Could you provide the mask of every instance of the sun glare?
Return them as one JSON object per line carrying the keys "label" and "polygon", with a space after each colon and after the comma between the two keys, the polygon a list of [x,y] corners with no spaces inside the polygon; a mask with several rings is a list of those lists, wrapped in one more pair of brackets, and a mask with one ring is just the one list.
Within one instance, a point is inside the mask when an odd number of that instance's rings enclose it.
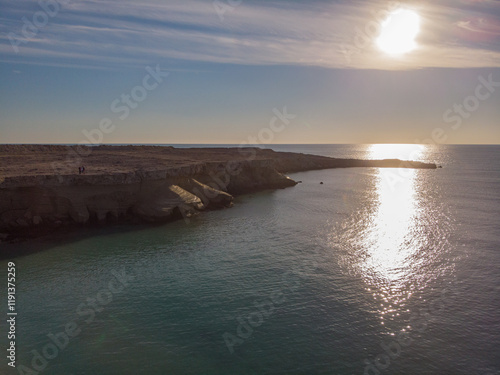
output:
{"label": "sun glare", "polygon": [[416,44],[415,39],[420,30],[420,17],[416,12],[406,9],[398,9],[390,14],[388,18],[383,22],[380,36],[377,40],[377,44],[382,51],[392,55],[400,55],[411,51],[416,48]]}
{"label": "sun glare", "polygon": [[423,155],[426,150],[426,146],[418,144],[372,144],[368,150],[368,155],[370,159],[378,160],[385,159],[389,159],[412,160],[419,161],[422,159]]}

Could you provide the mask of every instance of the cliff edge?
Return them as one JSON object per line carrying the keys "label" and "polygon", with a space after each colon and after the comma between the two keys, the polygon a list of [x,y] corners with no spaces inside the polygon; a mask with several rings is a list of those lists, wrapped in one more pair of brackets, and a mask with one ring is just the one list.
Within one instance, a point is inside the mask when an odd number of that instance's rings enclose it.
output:
{"label": "cliff edge", "polygon": [[[139,146],[98,146],[94,147],[78,146],[22,145],[0,145],[0,240],[37,236],[70,226],[87,225],[93,223],[146,222],[160,222],[190,217],[203,210],[230,207],[233,201],[233,196],[268,189],[278,189],[293,186],[297,184],[283,173],[318,169],[355,167],[436,168],[435,164],[394,160],[372,160],[338,159],[311,155],[276,152],[267,149],[247,148],[207,148],[175,149],[171,147]],[[79,174],[79,166],[85,166],[85,173]]]}

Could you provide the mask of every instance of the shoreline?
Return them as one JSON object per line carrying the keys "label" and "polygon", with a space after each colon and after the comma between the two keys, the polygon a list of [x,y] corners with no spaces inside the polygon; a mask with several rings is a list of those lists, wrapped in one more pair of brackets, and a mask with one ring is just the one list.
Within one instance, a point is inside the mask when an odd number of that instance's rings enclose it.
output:
{"label": "shoreline", "polygon": [[[186,220],[202,211],[232,207],[234,196],[270,189],[281,189],[294,186],[298,183],[287,177],[285,173],[324,169],[363,167],[436,169],[437,165],[430,163],[403,161],[395,159],[377,160],[341,159],[256,148],[176,148],[169,146],[104,146],[0,145],[0,243],[33,238],[81,226],[129,223],[160,223],[182,219]],[[85,174],[78,174],[79,166],[85,166]]]}

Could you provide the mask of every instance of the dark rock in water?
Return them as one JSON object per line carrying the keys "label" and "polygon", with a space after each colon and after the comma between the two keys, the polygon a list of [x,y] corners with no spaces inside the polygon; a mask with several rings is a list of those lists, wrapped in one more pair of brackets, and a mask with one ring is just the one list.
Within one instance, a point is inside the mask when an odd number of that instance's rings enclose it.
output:
{"label": "dark rock in water", "polygon": [[302,181],[297,181],[297,184],[302,183]]}
{"label": "dark rock in water", "polygon": [[321,182],[319,183],[322,185],[325,183]]}

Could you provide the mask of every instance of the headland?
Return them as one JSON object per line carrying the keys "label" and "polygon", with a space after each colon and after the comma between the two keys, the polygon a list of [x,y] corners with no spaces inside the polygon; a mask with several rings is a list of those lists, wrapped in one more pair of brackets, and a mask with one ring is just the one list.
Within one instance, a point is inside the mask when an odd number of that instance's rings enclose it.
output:
{"label": "headland", "polygon": [[[269,189],[280,189],[294,186],[298,184],[284,174],[294,172],[334,168],[368,167],[383,168],[412,168],[435,169],[437,165],[413,161],[341,159],[256,148],[176,148],[164,146],[104,146],[20,145],[0,145],[0,241],[34,237],[71,227],[98,224],[138,222],[164,222],[183,218],[187,220],[194,215],[204,210],[232,207],[234,196]],[[81,166],[86,169],[81,173]]]}

